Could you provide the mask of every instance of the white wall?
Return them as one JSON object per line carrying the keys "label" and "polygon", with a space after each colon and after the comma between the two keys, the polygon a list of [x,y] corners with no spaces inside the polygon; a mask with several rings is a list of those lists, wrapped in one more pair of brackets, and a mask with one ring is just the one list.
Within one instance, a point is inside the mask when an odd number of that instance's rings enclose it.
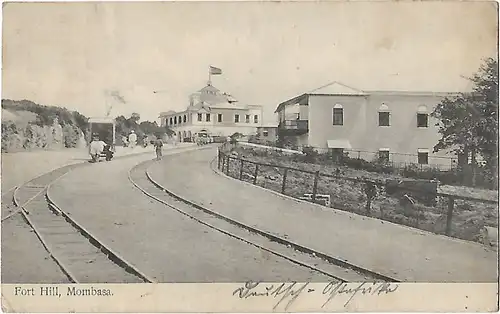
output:
{"label": "white wall", "polygon": [[[442,152],[432,154],[433,148],[440,138],[434,119],[429,117],[427,128],[417,128],[417,113],[419,106],[426,105],[429,115],[435,106],[441,101],[442,97],[434,96],[381,95],[371,96],[311,96],[309,104],[309,145],[326,148],[327,140],[342,139],[348,139],[353,149],[376,152],[381,148],[389,148],[391,153],[400,153],[417,155],[418,149],[429,149],[429,163],[451,163],[446,159],[440,159],[430,160],[434,156],[452,156]],[[390,127],[379,126],[378,115],[379,109],[382,103],[386,104],[390,111]],[[332,124],[333,108],[335,104],[342,104],[344,111],[344,126],[337,126]],[[415,156],[393,155],[403,161],[416,162]]]}

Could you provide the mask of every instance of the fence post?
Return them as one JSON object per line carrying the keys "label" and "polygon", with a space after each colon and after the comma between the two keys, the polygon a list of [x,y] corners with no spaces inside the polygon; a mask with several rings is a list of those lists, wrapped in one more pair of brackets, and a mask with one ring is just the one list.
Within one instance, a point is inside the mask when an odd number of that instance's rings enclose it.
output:
{"label": "fence post", "polygon": [[[421,209],[418,209],[414,212],[416,212],[416,228],[419,228],[420,211],[420,210]],[[414,206],[411,208],[413,209],[416,207]]]}
{"label": "fence post", "polygon": [[313,190],[312,201],[315,202],[316,200],[317,188],[319,177],[320,172],[318,171],[316,171],[314,179]]}
{"label": "fence post", "polygon": [[220,169],[223,174],[225,169],[225,166],[224,168],[225,164],[225,157],[224,159],[225,155],[222,153],[221,152],[220,160],[219,164],[221,165]]}
{"label": "fence post", "polygon": [[239,180],[242,180],[243,172],[243,166],[244,162],[242,158],[240,161],[240,169],[239,176]]}
{"label": "fence post", "polygon": [[288,168],[285,168],[284,171],[282,185],[281,193],[284,194],[285,194],[286,181],[287,177]]}
{"label": "fence post", "polygon": [[452,218],[454,209],[454,197],[449,197],[448,200],[448,208],[446,225],[446,229],[445,233],[449,236],[451,233]]}
{"label": "fence post", "polygon": [[258,170],[259,165],[257,164],[255,164],[254,178],[253,183],[255,185],[257,184],[257,180]]}
{"label": "fence post", "polygon": [[226,161],[227,159],[226,164],[226,175],[229,175],[230,157],[229,155],[226,155]]}

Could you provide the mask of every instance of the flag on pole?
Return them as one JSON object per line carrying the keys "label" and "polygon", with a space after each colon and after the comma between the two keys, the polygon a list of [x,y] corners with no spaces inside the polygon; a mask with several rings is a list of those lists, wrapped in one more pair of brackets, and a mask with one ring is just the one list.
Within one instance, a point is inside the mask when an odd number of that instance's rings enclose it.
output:
{"label": "flag on pole", "polygon": [[216,67],[210,66],[210,74],[213,75],[220,75],[222,74],[222,70],[221,69]]}

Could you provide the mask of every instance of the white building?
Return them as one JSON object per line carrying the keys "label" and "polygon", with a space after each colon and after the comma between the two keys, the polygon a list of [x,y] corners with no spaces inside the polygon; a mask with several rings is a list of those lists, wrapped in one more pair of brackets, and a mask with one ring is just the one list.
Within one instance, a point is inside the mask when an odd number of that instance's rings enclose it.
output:
{"label": "white building", "polygon": [[433,148],[441,137],[435,125],[438,121],[429,115],[445,97],[454,97],[458,93],[391,91],[364,91],[347,86],[338,82],[333,82],[329,84],[280,103],[275,112],[279,118],[278,134],[282,138],[291,141],[300,147],[310,146],[320,150],[330,150],[342,154],[347,152],[349,156],[366,159],[383,158],[394,162],[407,163],[429,164],[450,167],[454,164],[455,156],[447,151],[433,152]]}
{"label": "white building", "polygon": [[235,99],[226,93],[222,93],[216,88],[209,84],[199,91],[190,95],[189,100],[189,104],[185,110],[181,112],[170,111],[160,113],[161,126],[168,126],[176,133],[177,141],[191,141],[197,132],[206,132],[212,136],[230,136],[235,133],[240,133],[246,136],[256,134],[257,128],[262,125],[262,120],[263,110],[261,106],[255,105],[245,105],[241,104]]}

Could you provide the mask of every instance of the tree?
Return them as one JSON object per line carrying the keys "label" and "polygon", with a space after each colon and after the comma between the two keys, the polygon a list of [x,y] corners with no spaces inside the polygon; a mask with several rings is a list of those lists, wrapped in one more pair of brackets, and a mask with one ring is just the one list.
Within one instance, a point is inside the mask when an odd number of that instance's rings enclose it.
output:
{"label": "tree", "polygon": [[138,123],[138,122],[140,119],[140,114],[134,112],[134,113],[131,114],[130,120],[136,123]]}
{"label": "tree", "polygon": [[154,134],[158,132],[160,128],[158,126],[156,122],[144,121],[143,121],[139,124],[139,128],[146,134]]}
{"label": "tree", "polygon": [[485,160],[487,168],[491,174],[497,174],[498,162],[497,142],[498,138],[498,61],[492,58],[487,58],[476,73],[469,79],[474,85],[472,93],[465,93],[453,98],[445,98],[435,109],[431,115],[440,121],[436,124],[442,137],[434,147],[434,152],[446,149],[451,149],[459,155],[472,156],[473,185],[475,181],[475,173],[476,155],[479,154]]}
{"label": "tree", "polygon": [[171,136],[175,135],[175,131],[174,131],[167,125],[165,126],[164,127],[165,133],[166,133],[168,137],[173,137]]}
{"label": "tree", "polygon": [[122,115],[115,118],[116,127],[116,131],[118,135],[124,136],[128,136],[131,130],[134,130],[138,137],[138,143],[141,144],[144,136],[149,136],[162,137],[166,134],[169,136],[173,135],[175,132],[171,130],[168,126],[162,127],[158,126],[157,122],[145,121],[138,123],[140,116],[138,113],[132,113],[132,115],[128,118]]}

